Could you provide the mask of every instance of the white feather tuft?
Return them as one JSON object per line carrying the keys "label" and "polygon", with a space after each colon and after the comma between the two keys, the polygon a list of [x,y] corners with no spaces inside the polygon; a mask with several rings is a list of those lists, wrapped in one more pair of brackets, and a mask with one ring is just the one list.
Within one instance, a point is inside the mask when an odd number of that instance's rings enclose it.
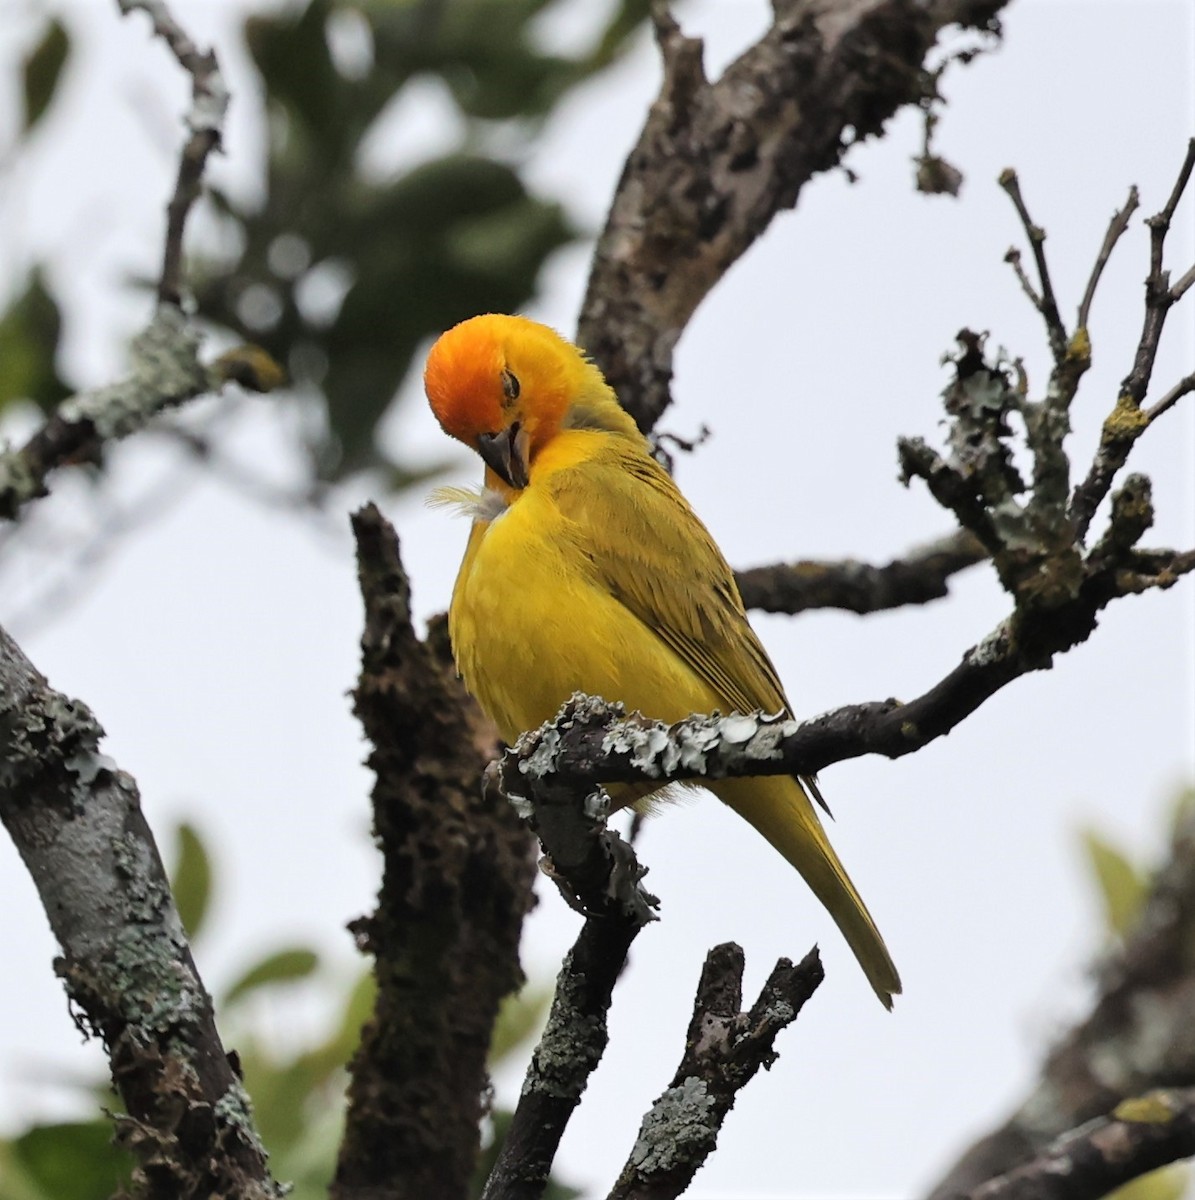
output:
{"label": "white feather tuft", "polygon": [[428,507],[453,510],[455,515],[465,517],[471,520],[487,522],[495,520],[507,510],[508,502],[502,494],[492,489],[477,487],[439,486],[430,493],[425,502]]}

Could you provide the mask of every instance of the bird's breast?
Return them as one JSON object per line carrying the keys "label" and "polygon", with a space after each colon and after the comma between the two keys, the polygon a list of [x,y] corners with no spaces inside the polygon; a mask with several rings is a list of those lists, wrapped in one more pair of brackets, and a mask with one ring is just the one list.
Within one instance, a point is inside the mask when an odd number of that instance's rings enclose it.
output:
{"label": "bird's breast", "polygon": [[476,526],[454,590],[449,623],[457,664],[468,688],[498,725],[506,741],[550,719],[575,690],[595,694],[668,721],[710,706],[708,693],[698,685],[691,671],[609,592],[585,551],[586,530],[565,519],[553,503],[531,486],[497,520]]}

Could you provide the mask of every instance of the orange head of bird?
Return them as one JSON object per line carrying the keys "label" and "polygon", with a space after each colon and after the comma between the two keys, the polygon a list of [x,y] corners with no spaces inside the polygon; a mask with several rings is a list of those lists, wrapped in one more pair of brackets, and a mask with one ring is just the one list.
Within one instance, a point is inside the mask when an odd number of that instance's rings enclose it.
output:
{"label": "orange head of bird", "polygon": [[528,485],[530,465],[537,453],[558,431],[569,407],[592,368],[576,348],[547,327],[523,317],[489,314],[468,319],[442,334],[429,353],[424,376],[425,389],[433,412],[445,432],[475,450],[508,487],[522,488]]}

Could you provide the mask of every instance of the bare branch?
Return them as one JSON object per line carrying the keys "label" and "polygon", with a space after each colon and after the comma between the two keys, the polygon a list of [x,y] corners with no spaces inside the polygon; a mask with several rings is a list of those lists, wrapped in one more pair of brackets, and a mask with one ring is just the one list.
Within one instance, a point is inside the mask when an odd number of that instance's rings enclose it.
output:
{"label": "bare branch", "polygon": [[1195,391],[1195,373],[1191,373],[1180,380],[1152,406],[1146,409],[1144,413],[1147,423],[1151,423],[1168,410],[1183,396]]}
{"label": "bare branch", "polygon": [[463,1197],[475,1163],[487,1084],[486,1063],[491,1030],[501,998],[522,982],[517,945],[534,878],[533,844],[508,804],[482,792],[480,771],[497,750],[496,733],[457,680],[442,623],[422,642],[410,626],[409,587],[393,529],[372,504],[352,518],[365,611],[361,675],[354,694],[355,710],[372,745],[369,764],[375,772],[374,832],[384,860],[377,910],[351,926],[362,948],[373,954],[377,993],[374,1012],[350,1069],[349,1107],[331,1196],[336,1200],[372,1196]]}
{"label": "bare branch", "polygon": [[1169,294],[1171,302],[1177,302],[1195,282],[1195,265],[1192,265],[1171,288]]}
{"label": "bare branch", "polygon": [[162,0],[117,0],[122,14],[143,10],[151,20],[154,34],[164,40],[175,58],[192,79],[192,105],[185,122],[191,133],[182,151],[174,192],[167,206],[167,230],[164,245],[162,270],[158,287],[158,298],[161,303],[177,306],[181,303],[183,239],[187,217],[200,192],[204,169],[209,154],[220,146],[229,97],[212,50],[201,51],[178,24]]}
{"label": "bare branch", "polygon": [[1168,201],[1162,210],[1146,220],[1150,233],[1150,271],[1146,281],[1146,308],[1144,325],[1132,370],[1122,383],[1122,392],[1136,408],[1143,402],[1152,374],[1153,366],[1165,321],[1171,307],[1177,298],[1172,295],[1169,285],[1169,274],[1164,268],[1164,246],[1174,213],[1189,182],[1195,162],[1195,137],[1189,141],[1184,160]]}
{"label": "bare branch", "polygon": [[745,607],[775,613],[794,614],[814,608],[834,608],[865,614],[913,604],[923,604],[948,595],[950,577],[988,558],[986,549],[970,531],[960,530],[910,551],[905,557],[877,566],[850,560],[823,562],[808,560],[738,571],[736,578]]}
{"label": "bare branch", "polygon": [[1045,321],[1050,345],[1056,363],[1061,362],[1066,354],[1068,337],[1059,312],[1044,251],[1046,232],[1032,221],[1021,192],[1018,176],[1013,169],[1004,169],[999,178],[1000,185],[1011,198],[1031,247],[1040,283],[1040,294],[1036,294],[1021,269],[1019,254],[1011,249],[1006,256],[1006,261],[1012,262],[1026,291]]}
{"label": "bare branch", "polygon": [[[119,382],[76,394],[61,404],[55,414],[19,449],[0,448],[0,520],[15,520],[24,504],[47,494],[49,474],[61,467],[97,461],[105,445],[140,431],[156,416],[197,397],[220,390],[230,378],[228,354],[208,366],[199,360],[200,334],[178,307],[161,303],[148,326],[131,342],[131,373]],[[263,356],[262,370],[250,379],[239,366],[236,377],[259,391],[270,390],[283,382],[282,372],[262,351],[245,347]]]}
{"label": "bare branch", "polygon": [[1171,196],[1162,210],[1146,220],[1151,234],[1150,273],[1146,280],[1146,297],[1144,323],[1131,371],[1124,379],[1114,409],[1104,421],[1099,449],[1086,478],[1075,489],[1069,507],[1080,541],[1084,538],[1097,508],[1106,495],[1116,475],[1124,465],[1135,442],[1154,419],[1190,390],[1180,383],[1176,394],[1169,393],[1150,410],[1143,411],[1141,407],[1150,384],[1159,343],[1168,313],[1186,289],[1186,276],[1180,281],[1181,289],[1171,289],[1168,274],[1163,267],[1164,243],[1174,214],[1195,167],[1195,138],[1191,138]]}
{"label": "bare branch", "polygon": [[1171,192],[1166,204],[1160,212],[1147,220],[1151,235],[1151,276],[1160,278],[1163,267],[1164,243],[1175,213],[1195,168],[1195,136],[1188,140],[1186,154]]}
{"label": "bare branch", "polygon": [[199,336],[178,308],[162,304],[148,327],[132,342],[132,373],[120,382],[79,394],[64,402],[52,418],[19,450],[9,448],[0,451],[0,519],[14,520],[24,503],[47,494],[49,474],[58,467],[95,459],[104,443],[125,437],[142,428],[157,413],[220,387],[222,381],[200,363],[198,356]]}
{"label": "bare branch", "polygon": [[250,1200],[272,1200],[283,1194],[269,1173],[246,1095],[218,1037],[209,996],[197,972],[154,840],[141,812],[136,782],[99,751],[103,731],[85,705],[53,691],[5,632],[0,629],[0,815],[29,870],[63,955],[55,965],[85,1033],[102,1038],[110,1060],[113,1083],[129,1114],[117,1119],[117,1135],[153,1178],[146,1195],[223,1195]]}
{"label": "bare branch", "polygon": [[544,780],[508,793],[499,763],[487,770],[487,791],[496,797],[509,797],[538,835],[545,854],[540,868],[555,881],[571,905],[586,914],[585,923],[559,974],[547,1025],[528,1067],[520,1097],[505,1140],[483,1194],[483,1200],[526,1200],[542,1192],[563,1132],[607,1046],[607,1018],[614,987],[636,935],[654,916],[659,902],[640,886],[645,870],[638,863],[633,848],[605,826],[607,804],[600,791],[586,798],[585,793]]}
{"label": "bare branch", "polygon": [[1078,310],[1076,329],[1088,329],[1090,313],[1098,283],[1116,244],[1127,230],[1131,216],[1139,206],[1139,195],[1136,186],[1132,186],[1124,206],[1115,213],[1112,218],[1099,251]]}
{"label": "bare branch", "polygon": [[661,4],[653,14],[664,67],[664,82],[625,168],[597,249],[577,335],[644,432],[651,429],[670,401],[673,350],[697,305],[781,210],[792,207],[809,179],[840,164],[850,145],[878,134],[897,109],[934,98],[937,78],[922,65],[941,32],[950,24],[992,35],[1005,0],[933,0],[913,6],[901,0],[844,0],[812,6],[797,0],[775,0],[773,26],[712,84],[703,74],[701,41],[686,37]]}
{"label": "bare branch", "polygon": [[222,356],[209,368],[198,360],[199,335],[180,309],[183,235],[190,208],[197,197],[208,155],[219,144],[228,96],[212,52],[200,52],[161,0],[117,0],[121,13],[143,11],[192,80],[193,96],[187,123],[191,133],[181,155],[175,191],[170,201],[156,313],[147,328],[133,341],[131,376],[118,383],[80,394],[64,402],[55,415],[19,450],[0,450],[0,519],[13,520],[23,505],[46,494],[49,472],[66,464],[97,461],[105,443],[139,431],[155,414],[235,380],[255,390],[266,391],[282,384],[284,372],[257,347],[241,347]]}
{"label": "bare branch", "polygon": [[1098,1118],[1062,1137],[1031,1161],[998,1178],[989,1181],[967,1193],[965,1200],[1096,1200],[1144,1174],[1195,1153],[1195,1088],[1155,1092],[1143,1097],[1122,1101],[1108,1117]]}
{"label": "bare branch", "polygon": [[779,960],[750,1011],[741,1011],[744,956],[740,946],[730,943],[715,947],[706,958],[681,1061],[670,1084],[643,1119],[636,1143],[608,1200],[670,1200],[681,1195],[714,1148],[723,1123],[739,1093],[761,1068],[769,1068],[779,1057],[772,1047],[778,1033],[792,1023],[825,976],[816,947],[795,967],[788,959]]}
{"label": "bare branch", "polygon": [[1004,255],[1004,261],[1011,265],[1023,292],[1036,309],[1040,312],[1043,307],[1043,302],[1041,297],[1035,289],[1024,269],[1020,250],[1011,246]]}

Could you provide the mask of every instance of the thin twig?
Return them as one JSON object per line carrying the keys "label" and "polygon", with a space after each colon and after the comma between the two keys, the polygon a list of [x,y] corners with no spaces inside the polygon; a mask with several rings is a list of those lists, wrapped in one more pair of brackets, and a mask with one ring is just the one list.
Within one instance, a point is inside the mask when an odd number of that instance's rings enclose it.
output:
{"label": "thin twig", "polygon": [[[621,706],[579,694],[572,696],[552,721],[523,735],[501,762],[506,794],[550,782],[566,789],[592,788],[598,784],[636,783],[778,774],[814,775],[831,764],[871,753],[897,759],[948,733],[1014,678],[1052,666],[1053,658],[1090,637],[1100,613],[1112,600],[1155,587],[1168,588],[1195,569],[1195,554],[1189,551],[1135,551],[1129,537],[1105,539],[1084,565],[1083,577],[1069,596],[1059,587],[1047,600],[1030,592],[1010,617],[963,655],[961,663],[923,694],[905,704],[895,699],[845,706],[805,722],[761,713],[690,717],[671,725],[635,714],[626,717]],[[1120,518],[1129,525],[1138,521],[1133,506],[1125,505]]]}
{"label": "thin twig", "polygon": [[1164,242],[1175,213],[1195,167],[1195,136],[1189,139],[1185,156],[1171,193],[1166,204],[1161,211],[1146,221],[1151,233],[1151,276],[1159,277],[1162,271]]}
{"label": "thin twig", "polygon": [[[1114,409],[1104,421],[1099,448],[1086,477],[1074,490],[1069,509],[1080,542],[1084,539],[1096,511],[1128,457],[1132,447],[1154,418],[1167,409],[1187,391],[1180,382],[1178,395],[1162,397],[1166,407],[1154,406],[1154,416],[1142,411],[1141,406],[1150,384],[1162,333],[1169,312],[1178,299],[1171,288],[1163,260],[1165,239],[1175,212],[1195,167],[1195,138],[1191,138],[1177,179],[1165,206],[1145,222],[1150,227],[1150,271],[1146,281],[1146,296],[1143,326],[1131,369],[1124,379]],[[1187,287],[1185,275],[1180,283]]]}
{"label": "thin twig", "polygon": [[1134,185],[1130,189],[1125,205],[1113,215],[1086,286],[1078,311],[1076,329],[1087,329],[1092,305],[1099,280],[1115,246],[1127,230],[1131,216],[1139,206],[1138,188]]}
{"label": "thin twig", "polygon": [[192,103],[186,119],[190,134],[181,154],[174,192],[167,206],[167,225],[158,295],[160,302],[177,305],[181,302],[182,282],[183,236],[190,209],[200,194],[204,169],[209,154],[220,146],[229,97],[213,50],[201,51],[178,24],[162,0],[116,0],[123,14],[139,10],[145,12],[152,22],[153,32],[165,42],[176,59],[192,79]]}
{"label": "thin twig", "polygon": [[[1045,321],[1051,350],[1056,363],[1061,363],[1065,357],[1068,338],[1057,306],[1044,249],[1045,231],[1033,222],[1025,204],[1016,172],[1010,168],[1004,170],[999,177],[999,184],[1011,198],[1031,247],[1040,283],[1040,297],[1035,298],[1035,305]],[[1012,261],[1029,295],[1034,298],[1034,290],[1028,284],[1019,265],[1019,256],[1012,260],[1006,254],[1006,260]]]}
{"label": "thin twig", "polygon": [[1170,298],[1172,303],[1178,301],[1190,288],[1195,282],[1195,265],[1191,266],[1170,289]]}
{"label": "thin twig", "polygon": [[1022,262],[1022,255],[1019,249],[1011,246],[1004,255],[1004,261],[1012,266],[1022,290],[1036,309],[1041,312],[1043,308],[1043,303],[1041,297],[1034,288],[1025,271]]}
{"label": "thin twig", "polygon": [[1145,410],[1143,414],[1147,423],[1151,423],[1177,403],[1183,396],[1195,391],[1195,373],[1191,373],[1180,380],[1153,405]]}
{"label": "thin twig", "polygon": [[1150,232],[1150,271],[1146,281],[1146,309],[1143,329],[1132,369],[1122,384],[1122,392],[1138,406],[1142,402],[1147,390],[1166,317],[1176,298],[1171,292],[1168,273],[1164,268],[1164,245],[1174,214],[1190,180],[1195,161],[1195,137],[1188,141],[1186,153],[1173,189],[1163,209],[1145,220]]}

